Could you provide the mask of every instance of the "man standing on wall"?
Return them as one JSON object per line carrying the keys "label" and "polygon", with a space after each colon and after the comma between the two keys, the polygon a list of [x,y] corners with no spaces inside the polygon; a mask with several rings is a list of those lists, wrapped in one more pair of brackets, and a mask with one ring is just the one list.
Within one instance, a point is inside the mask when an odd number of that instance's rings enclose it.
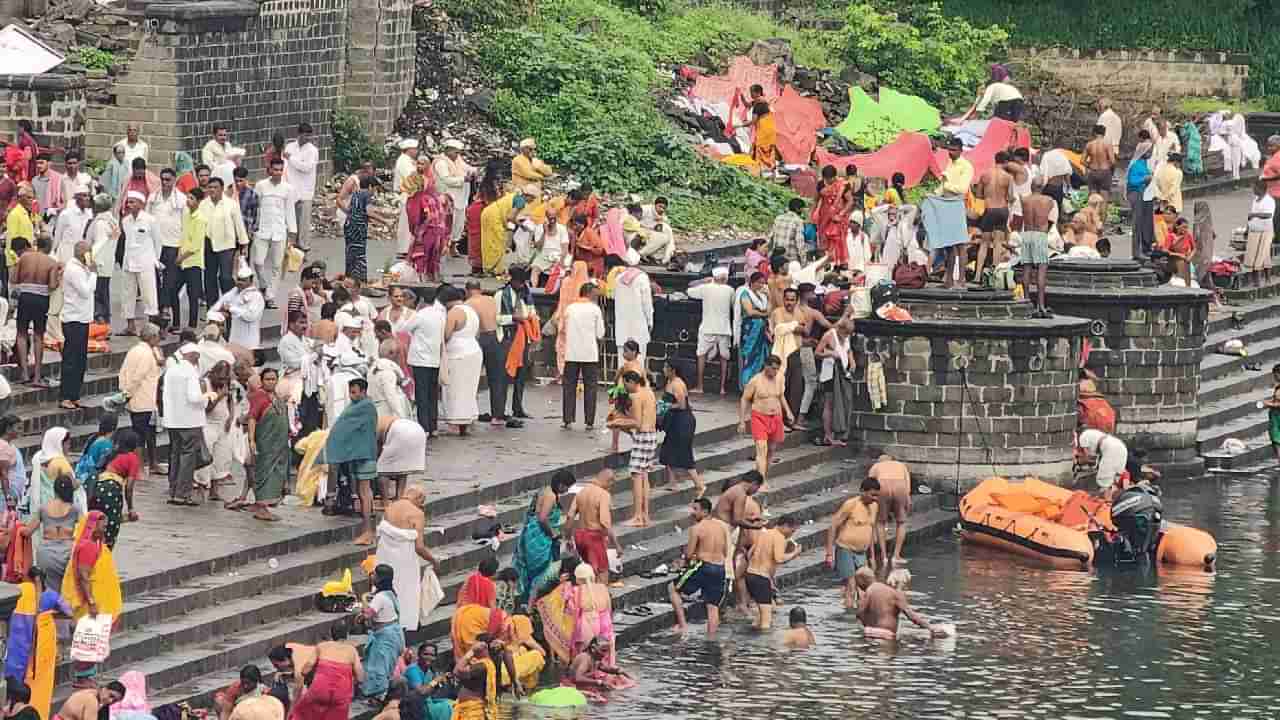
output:
{"label": "man standing on wall", "polygon": [[221,164],[225,159],[229,145],[228,140],[229,134],[226,125],[214,125],[212,137],[203,147],[201,153],[201,160],[202,164],[212,169]]}
{"label": "man standing on wall", "polygon": [[[276,308],[275,298],[276,286],[281,274],[286,242],[296,240],[301,231],[297,208],[301,206],[296,189],[283,179],[290,152],[287,147],[284,154],[286,159],[277,158],[272,161],[268,170],[269,177],[258,182],[254,189],[258,204],[258,222],[251,253],[253,266],[268,309]],[[306,201],[308,222],[311,201],[309,194]]]}
{"label": "man standing on wall", "polygon": [[[310,251],[311,217],[319,157],[319,151],[313,140],[313,128],[308,122],[302,122],[298,127],[298,137],[286,145],[282,155],[285,161],[285,180],[292,192],[291,209],[295,215],[296,229],[296,246],[303,251]],[[269,293],[268,302],[274,299]]]}

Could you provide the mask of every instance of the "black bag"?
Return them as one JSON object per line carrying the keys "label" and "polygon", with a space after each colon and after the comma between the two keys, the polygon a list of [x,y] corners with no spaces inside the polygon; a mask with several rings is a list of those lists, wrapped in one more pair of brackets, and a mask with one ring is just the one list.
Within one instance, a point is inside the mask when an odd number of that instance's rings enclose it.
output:
{"label": "black bag", "polygon": [[870,299],[873,312],[877,310],[882,306],[889,303],[897,303],[899,296],[898,287],[892,280],[884,279],[874,285],[870,290]]}

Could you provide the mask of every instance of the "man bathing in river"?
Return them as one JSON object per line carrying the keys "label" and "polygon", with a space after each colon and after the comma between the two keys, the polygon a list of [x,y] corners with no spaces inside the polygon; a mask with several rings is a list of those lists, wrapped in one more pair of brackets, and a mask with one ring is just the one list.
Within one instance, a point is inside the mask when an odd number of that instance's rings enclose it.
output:
{"label": "man bathing in river", "polygon": [[887,565],[888,561],[885,551],[885,532],[890,515],[895,519],[895,551],[892,561],[895,565],[903,562],[902,553],[908,527],[908,517],[911,511],[911,481],[909,467],[888,454],[882,454],[868,471],[868,477],[877,481],[880,487],[879,504],[880,556],[881,562]]}
{"label": "man bathing in river", "polygon": [[857,608],[858,594],[854,577],[856,572],[865,567],[874,568],[874,546],[879,543],[882,560],[885,552],[883,533],[884,524],[878,503],[881,491],[881,483],[869,476],[861,484],[861,494],[844,502],[834,517],[827,535],[826,550],[826,562],[829,567],[834,567],[844,585],[843,597],[846,610]]}
{"label": "man bathing in river", "polygon": [[575,495],[566,517],[566,533],[569,527],[575,528],[571,536],[579,557],[592,566],[596,573],[597,582],[607,586],[609,580],[608,546],[613,545],[620,559],[623,550],[615,537],[611,515],[611,495],[609,491],[615,475],[611,469],[602,469],[591,482]]}
{"label": "man bathing in river", "polygon": [[877,580],[874,571],[867,566],[859,569],[855,575],[855,579],[863,594],[858,607],[858,617],[863,624],[865,637],[884,639],[896,639],[900,614],[904,614],[914,623],[920,627],[929,630],[932,637],[942,637],[948,633],[941,625],[930,625],[925,617],[910,607],[905,593]]}
{"label": "man bathing in river", "polygon": [[750,471],[738,482],[723,492],[718,498],[713,515],[730,527],[729,543],[732,561],[728,566],[727,578],[735,593],[737,609],[745,612],[749,605],[745,583],[748,560],[756,535],[764,526],[761,506],[754,496],[763,485],[763,476],[757,471]]}
{"label": "man bathing in river", "polygon": [[684,567],[675,581],[668,585],[668,592],[676,618],[677,627],[682,633],[688,630],[681,595],[696,596],[707,606],[707,635],[714,638],[719,624],[719,609],[727,590],[726,564],[729,557],[730,526],[726,522],[711,514],[712,507],[709,499],[702,497],[690,504],[690,513],[695,522],[689,531],[689,538],[684,554]]}
{"label": "man bathing in river", "polygon": [[799,545],[789,540],[796,530],[795,518],[784,517],[779,520],[774,528],[760,532],[752,550],[745,580],[747,591],[758,607],[757,621],[752,625],[755,630],[767,631],[771,628],[776,592],[775,577],[778,566],[797,557],[801,551]]}
{"label": "man bathing in river", "polygon": [[801,607],[797,607],[790,610],[789,620],[790,628],[784,632],[782,642],[784,647],[791,649],[806,649],[817,644],[816,637],[807,625],[807,618],[806,611]]}

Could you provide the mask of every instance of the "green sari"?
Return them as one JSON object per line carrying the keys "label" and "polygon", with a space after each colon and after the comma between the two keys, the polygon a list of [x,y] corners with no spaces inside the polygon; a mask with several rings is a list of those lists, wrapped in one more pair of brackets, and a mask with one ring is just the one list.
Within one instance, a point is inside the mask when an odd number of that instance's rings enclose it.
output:
{"label": "green sari", "polygon": [[289,427],[286,402],[272,393],[270,402],[256,422],[255,441],[257,451],[254,468],[254,494],[256,502],[272,502],[282,498],[288,471],[289,449]]}
{"label": "green sari", "polygon": [[[535,494],[526,512],[523,529],[515,552],[513,565],[518,575],[518,588],[517,605],[523,608],[537,591],[553,578],[558,577],[559,571],[560,544],[558,539],[547,535],[538,518],[537,505],[541,492]],[[558,497],[550,510],[547,523],[557,535],[564,521]]]}

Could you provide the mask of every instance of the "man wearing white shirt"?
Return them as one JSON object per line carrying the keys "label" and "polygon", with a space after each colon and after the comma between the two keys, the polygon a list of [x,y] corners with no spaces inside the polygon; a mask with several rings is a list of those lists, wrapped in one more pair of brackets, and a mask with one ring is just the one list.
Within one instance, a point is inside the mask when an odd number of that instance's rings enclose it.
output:
{"label": "man wearing white shirt", "polygon": [[397,196],[400,207],[396,229],[396,253],[407,253],[411,246],[413,239],[409,228],[406,207],[408,196],[404,191],[403,184],[406,179],[417,172],[417,159],[419,152],[419,144],[417,140],[411,138],[400,141],[399,146],[401,152],[394,165],[392,189]]}
{"label": "man wearing white shirt", "polygon": [[618,356],[623,355],[623,347],[629,339],[639,343],[640,351],[638,360],[641,367],[647,367],[646,362],[647,351],[653,325],[653,306],[651,285],[648,274],[636,266],[621,271],[614,283],[615,341]]}
{"label": "man wearing white shirt", "polygon": [[450,244],[457,243],[465,229],[465,214],[469,201],[469,179],[477,169],[469,165],[461,156],[461,152],[464,148],[463,144],[454,138],[443,142],[444,152],[433,161],[432,172],[435,178],[437,190],[450,196],[452,200],[452,223],[450,231]]}
{"label": "man wearing white shirt", "polygon": [[254,285],[254,272],[248,268],[243,268],[236,276],[236,287],[224,295],[210,308],[210,312],[225,312],[231,316],[229,336],[229,342],[254,350],[256,355],[261,346],[260,331],[261,321],[265,308],[265,301],[261,292]]}
{"label": "man wearing white shirt", "polygon": [[[402,331],[411,335],[407,358],[415,385],[415,400],[419,424],[433,437],[437,431],[439,396],[439,381],[441,354],[444,338],[444,330],[447,311],[443,304],[437,300],[431,304],[419,307],[415,315],[402,326]],[[441,285],[435,293],[438,299],[448,285]]]}
{"label": "man wearing white shirt", "polygon": [[207,403],[217,395],[203,391],[197,367],[200,355],[199,347],[189,342],[178,350],[179,361],[170,365],[164,373],[163,418],[169,433],[169,504],[189,506],[199,505],[192,498],[195,472],[202,453]]}
{"label": "man wearing white shirt", "polygon": [[286,161],[278,158],[273,160],[268,170],[269,177],[258,182],[254,189],[258,199],[258,226],[252,248],[252,264],[257,277],[258,286],[263,290],[267,308],[275,308],[276,281],[280,277],[286,242],[296,238],[298,234],[297,216],[294,209],[295,189],[283,179]]}
{"label": "man wearing white shirt", "polygon": [[732,318],[735,290],[728,284],[729,268],[721,266],[713,269],[711,280],[696,281],[690,284],[687,293],[689,297],[703,302],[697,349],[697,382],[690,392],[701,393],[703,389],[705,364],[710,359],[720,358],[720,394],[724,395],[728,373],[728,362],[733,335]]}
{"label": "man wearing white shirt", "polygon": [[[176,174],[170,167],[160,171],[161,190],[149,196],[144,210],[154,218],[156,232],[160,240],[160,261],[163,268],[163,281],[160,285],[160,294],[163,307],[177,306],[176,294],[179,275],[178,251],[183,232],[183,218],[187,203],[186,196],[175,188]],[[180,324],[179,318],[173,317],[170,324],[175,327]]]}
{"label": "man wearing white shirt", "polygon": [[576,389],[580,379],[583,385],[584,418],[588,432],[593,429],[596,410],[597,383],[599,378],[599,341],[605,337],[605,324],[603,314],[597,302],[598,287],[591,283],[585,283],[580,290],[580,297],[564,309],[564,329],[566,344],[562,399],[562,416],[564,429],[570,428],[576,419]]}
{"label": "man wearing white shirt", "polygon": [[226,191],[229,197],[235,197],[235,169],[240,166],[246,153],[245,148],[231,147],[225,151],[223,160],[215,165],[211,165],[211,178],[218,178],[222,180]]}
{"label": "man wearing white shirt", "polygon": [[96,275],[88,265],[90,245],[87,241],[81,240],[73,245],[73,257],[65,263],[62,276],[63,304],[60,317],[64,339],[62,354],[63,360],[63,372],[60,390],[62,408],[70,410],[78,409],[84,375],[87,367],[89,326],[93,319]]}
{"label": "man wearing white shirt", "polygon": [[149,147],[147,143],[139,139],[139,128],[137,123],[130,123],[126,129],[126,137],[115,144],[118,146],[122,146],[125,154],[124,161],[126,165],[132,162],[133,158],[141,158],[145,161],[149,161]]}
{"label": "man wearing white shirt", "polygon": [[1123,128],[1123,123],[1121,118],[1114,110],[1109,99],[1102,98],[1097,101],[1100,114],[1095,124],[1100,125],[1105,129],[1104,138],[1118,155]]}
{"label": "man wearing white shirt", "polygon": [[143,210],[147,198],[140,192],[130,191],[126,199],[125,212],[121,225],[124,243],[123,280],[124,315],[127,321],[126,335],[137,335],[137,298],[140,291],[146,317],[158,316],[159,311],[155,270],[160,267],[160,238],[155,229],[155,219]]}
{"label": "man wearing white shirt", "polygon": [[78,151],[67,151],[64,159],[65,171],[63,175],[63,197],[72,197],[82,188],[92,196],[95,183],[92,175],[82,169],[82,160]]}
{"label": "man wearing white shirt", "polygon": [[228,141],[229,132],[225,125],[214,125],[212,137],[203,147],[201,153],[201,163],[212,169],[224,161],[226,153],[229,148]]}
{"label": "man wearing white shirt", "polygon": [[114,201],[110,195],[104,192],[95,196],[93,203],[94,216],[86,232],[86,237],[91,243],[92,260],[97,276],[95,292],[95,318],[100,318],[109,323],[111,316],[111,302],[110,283],[115,263],[115,253],[119,237],[119,223],[114,211]]}
{"label": "man wearing white shirt", "polygon": [[91,192],[89,186],[77,186],[74,193],[74,203],[58,215],[53,231],[52,250],[55,259],[64,264],[72,259],[76,244],[86,238],[86,227],[93,217]]}
{"label": "man wearing white shirt", "polygon": [[548,272],[558,263],[563,262],[567,265],[572,259],[570,242],[567,229],[560,223],[555,212],[547,212],[544,224],[534,226],[532,245],[535,251],[529,265],[533,273],[531,280],[536,282],[542,273]]}
{"label": "man wearing white shirt", "polygon": [[247,246],[249,239],[240,210],[239,202],[225,195],[223,182],[220,178],[210,177],[207,185],[206,196],[199,209],[207,223],[208,240],[205,247],[204,286],[206,304],[210,306],[233,287],[234,255],[237,248]]}
{"label": "man wearing white shirt", "polygon": [[299,249],[310,250],[311,217],[319,157],[318,149],[312,140],[313,128],[309,123],[303,122],[298,127],[298,137],[286,145],[282,155],[286,163],[285,179],[293,194],[290,208],[295,214],[295,221],[297,237],[296,243]]}

